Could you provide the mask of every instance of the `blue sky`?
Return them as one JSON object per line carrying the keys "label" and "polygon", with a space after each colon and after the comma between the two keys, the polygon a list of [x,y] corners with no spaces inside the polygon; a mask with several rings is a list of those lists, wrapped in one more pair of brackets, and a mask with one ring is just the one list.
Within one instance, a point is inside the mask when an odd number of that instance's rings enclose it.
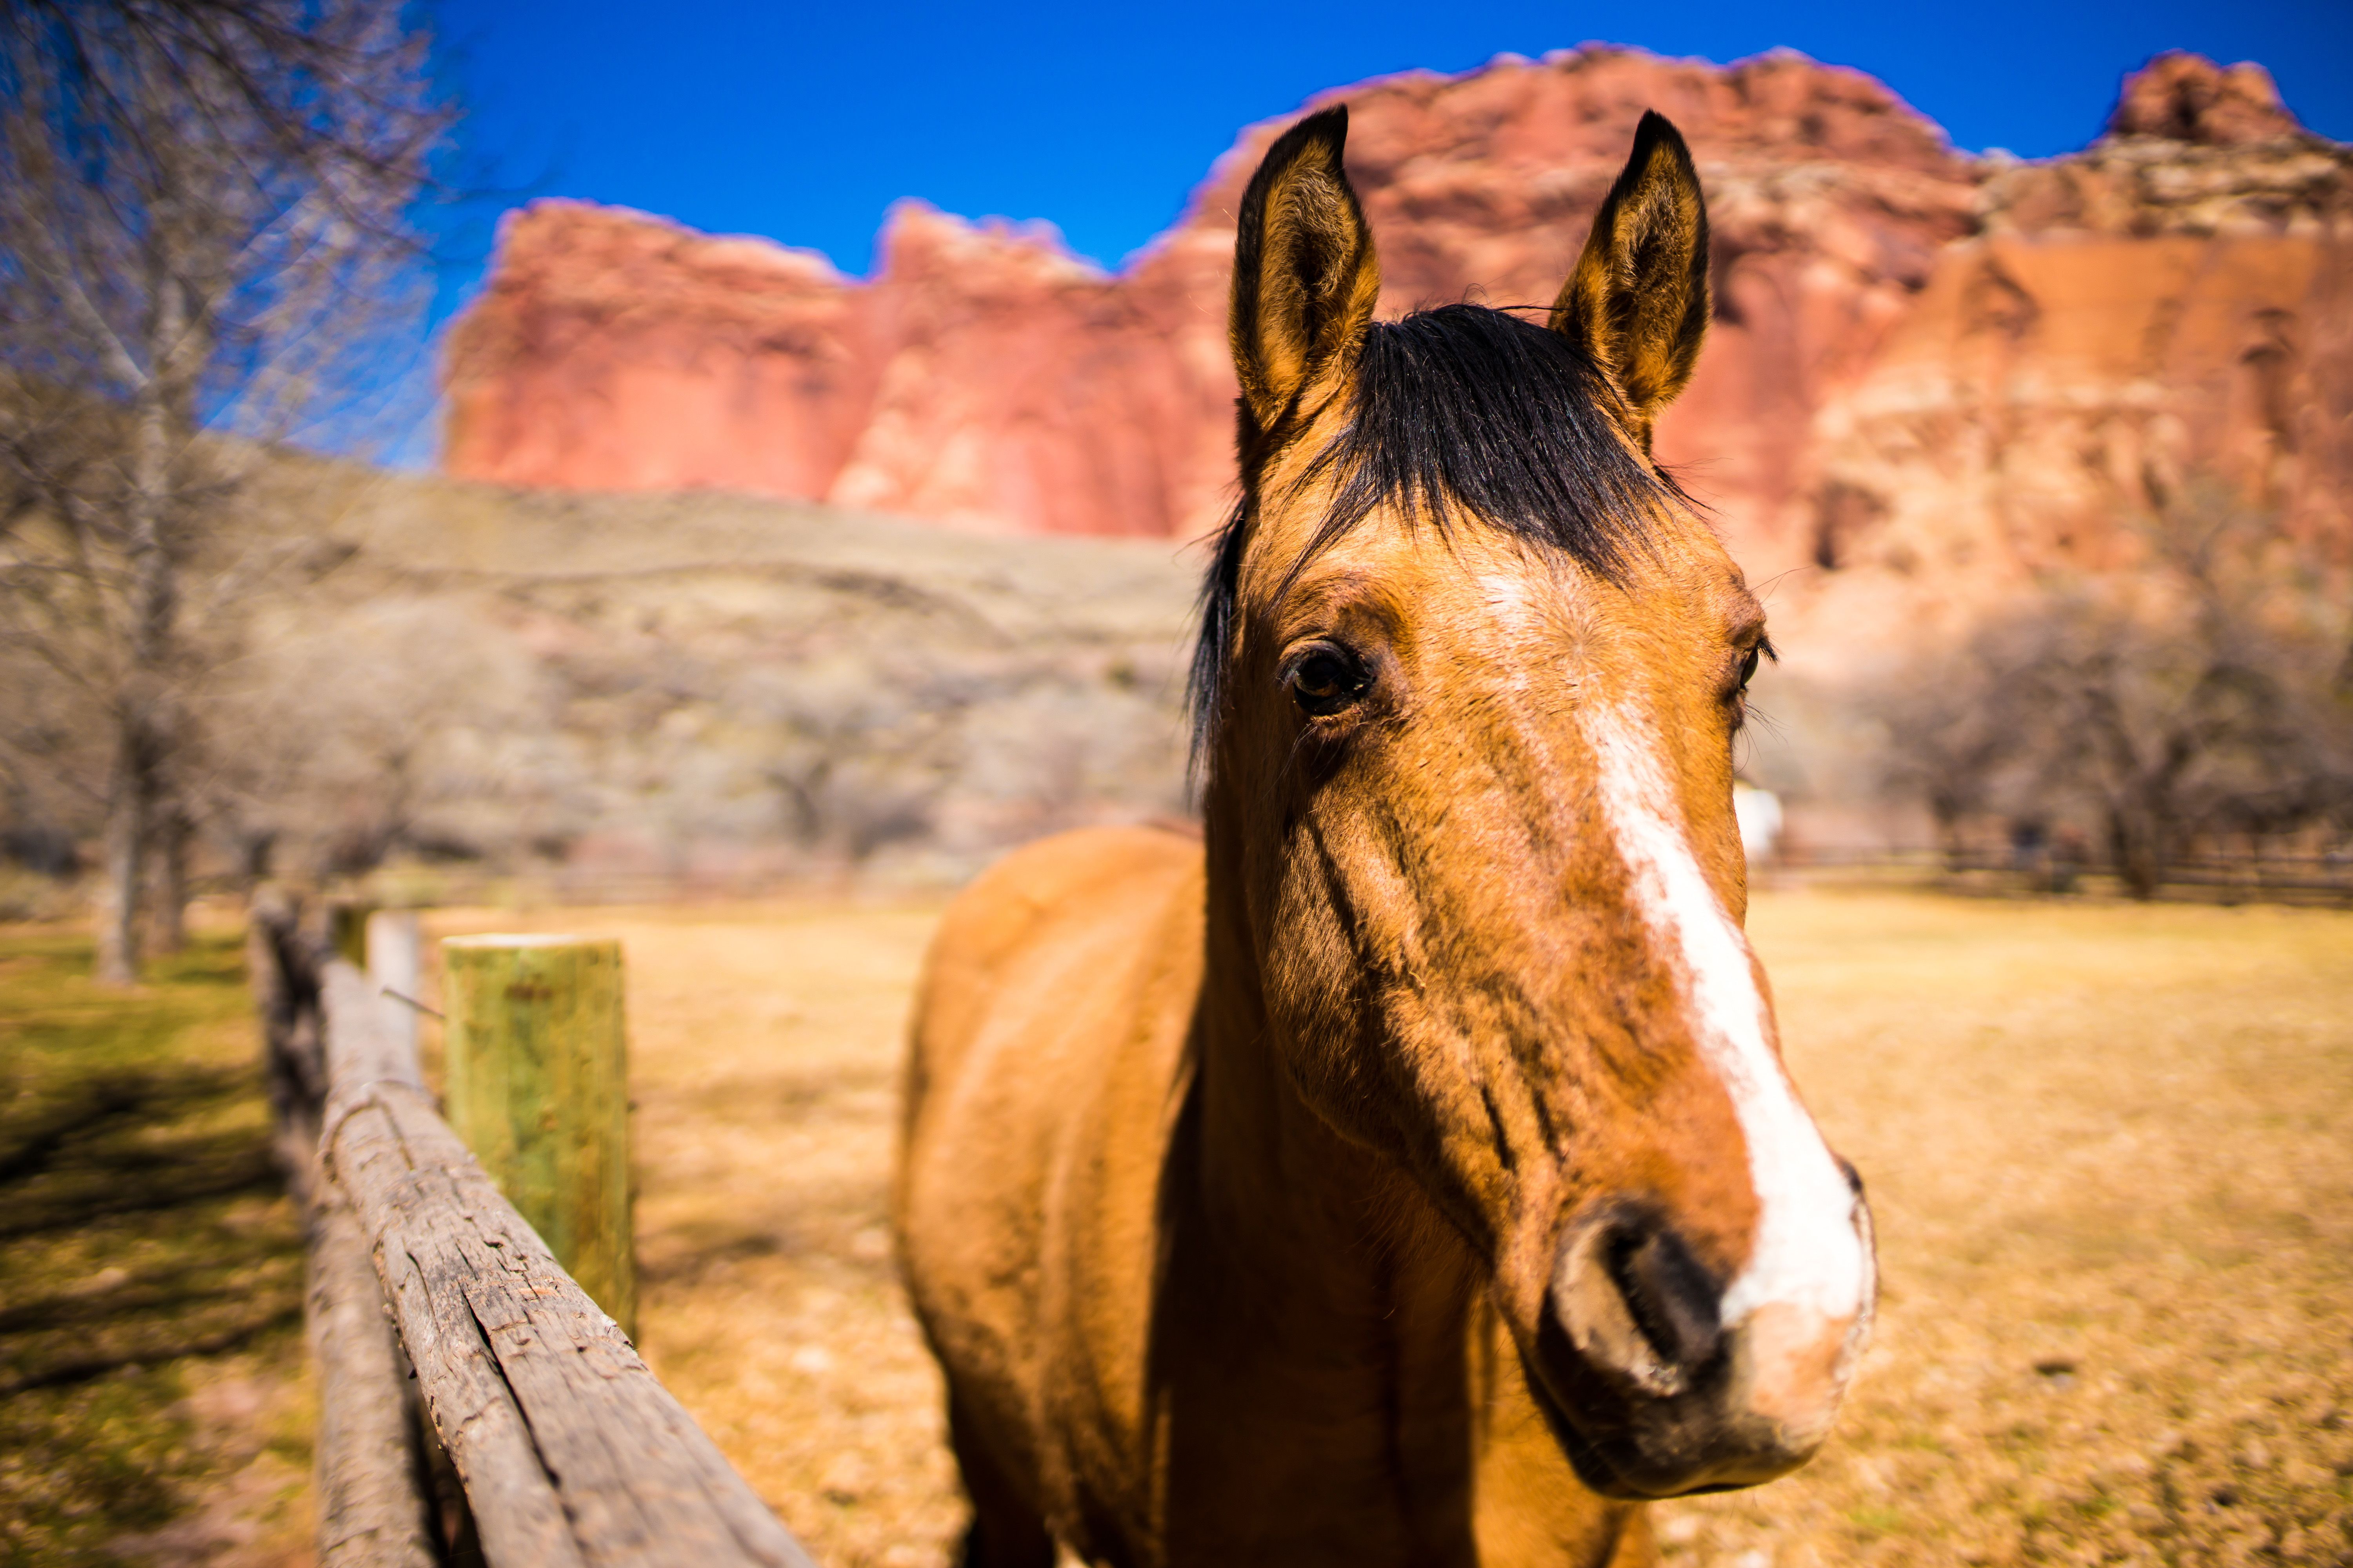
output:
{"label": "blue sky", "polygon": [[[2031,157],[2077,148],[2097,132],[2121,74],[2166,47],[2263,62],[2308,125],[2353,140],[2353,5],[2157,1],[2077,5],[1983,0],[1960,7],[1894,2],[1788,7],[1705,3],[1633,6],[1514,3],[1086,5],[962,7],[872,0],[821,6],[722,0],[435,0],[425,8],[449,48],[448,67],[470,110],[464,151],[516,195],[564,195],[643,207],[705,229],[761,234],[824,250],[848,271],[864,272],[886,206],[913,195],[952,212],[1052,220],[1079,252],[1113,265],[1174,219],[1188,190],[1244,123],[1289,110],[1317,90],[1411,67],[1461,71],[1507,50],[1533,56],[1594,38],[1725,62],[1778,45],[1876,74],[1971,150],[1997,144]],[[473,205],[472,243],[452,255],[459,291],[485,246],[493,201]]]}
{"label": "blue sky", "polygon": [[443,41],[450,81],[470,108],[455,177],[497,193],[434,215],[443,250],[434,319],[443,321],[479,284],[498,211],[535,195],[568,195],[643,208],[710,231],[759,234],[824,251],[848,272],[864,273],[887,206],[913,195],[954,213],[1050,220],[1078,252],[1113,266],[1176,218],[1188,191],[1247,122],[1288,111],[1318,90],[1412,67],[1462,71],[1507,50],[1533,57],[1594,38],[1725,62],[1780,45],[1876,74],[1971,150],[1999,145],[2030,157],[2078,148],[2097,133],[2123,73],[2168,47],[2266,64],[2308,126],[2353,141],[2353,5],[2160,0],[2091,5],[1984,0],[1956,7],[1898,0],[1780,8],[1702,0],[1636,6],[1437,0],[1276,5],[1204,0],[1187,5],[1074,4],[964,7],[881,0],[824,5],[725,0],[420,0]]}

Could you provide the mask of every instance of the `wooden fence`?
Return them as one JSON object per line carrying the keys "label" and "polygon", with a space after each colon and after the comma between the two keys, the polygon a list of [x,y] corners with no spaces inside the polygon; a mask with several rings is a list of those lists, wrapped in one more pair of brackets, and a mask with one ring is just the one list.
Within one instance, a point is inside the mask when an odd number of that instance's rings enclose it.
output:
{"label": "wooden fence", "polygon": [[[2169,901],[2353,905],[2353,858],[2346,855],[2289,854],[2229,856],[2204,854],[2169,858],[2161,866],[2157,896]],[[1860,867],[1904,865],[1917,868],[1926,879],[1951,890],[2046,894],[2094,890],[2113,894],[2122,891],[2121,878],[2105,861],[2063,862],[2044,852],[2023,855],[2005,848],[1973,847],[1955,852],[1922,853],[1900,860],[1860,858],[1846,862],[1822,861],[1823,866]]]}
{"label": "wooden fence", "polygon": [[602,1568],[606,1565],[813,1568],[810,1559],[493,1184],[443,1119],[420,1074],[409,1020],[291,900],[264,896],[255,905],[248,952],[266,1045],[280,1156],[310,1217],[309,1323],[322,1387],[318,1475],[321,1568],[415,1568],[480,1561],[494,1568]]}

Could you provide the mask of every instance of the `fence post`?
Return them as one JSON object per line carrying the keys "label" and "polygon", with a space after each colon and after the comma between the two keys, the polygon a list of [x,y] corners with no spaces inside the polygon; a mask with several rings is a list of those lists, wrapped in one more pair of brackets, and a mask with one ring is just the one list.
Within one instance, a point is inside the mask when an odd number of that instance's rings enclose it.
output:
{"label": "fence post", "polygon": [[375,909],[373,903],[355,897],[337,897],[327,901],[328,938],[335,952],[364,971],[367,967],[366,928]]}
{"label": "fence post", "polygon": [[417,1026],[412,1003],[417,998],[421,963],[419,915],[413,910],[375,910],[366,914],[364,944],[367,977],[379,990],[394,994],[402,1000],[393,1012],[401,1021],[398,1026],[402,1040],[412,1053],[417,1046]]}
{"label": "fence post", "polygon": [[621,953],[618,942],[565,936],[491,935],[449,939],[443,943],[447,1055],[445,1095],[449,1122],[493,1180],[594,1301],[634,1335],[636,1305]]}

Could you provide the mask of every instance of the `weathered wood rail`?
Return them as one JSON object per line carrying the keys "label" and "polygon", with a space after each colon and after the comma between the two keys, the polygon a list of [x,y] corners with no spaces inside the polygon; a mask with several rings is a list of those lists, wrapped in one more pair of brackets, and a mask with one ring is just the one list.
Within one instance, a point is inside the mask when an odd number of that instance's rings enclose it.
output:
{"label": "weathered wood rail", "polygon": [[[498,1190],[445,1121],[423,1079],[401,1006],[303,923],[290,901],[258,900],[249,947],[290,1183],[311,1213],[311,1323],[322,1388],[318,1461],[322,1568],[408,1568],[479,1560],[495,1568],[813,1567],[811,1560]],[[463,1495],[446,1507],[433,1483],[437,1471],[452,1472]]]}

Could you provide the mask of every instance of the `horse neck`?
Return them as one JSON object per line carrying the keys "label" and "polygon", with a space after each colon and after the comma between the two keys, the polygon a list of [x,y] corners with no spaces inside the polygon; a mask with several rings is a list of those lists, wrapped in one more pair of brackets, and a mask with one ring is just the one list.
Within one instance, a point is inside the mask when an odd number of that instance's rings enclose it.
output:
{"label": "horse neck", "polygon": [[1452,1356],[1461,1345],[1461,1318],[1478,1284],[1472,1258],[1396,1158],[1344,1138],[1312,1109],[1282,1066],[1240,868],[1249,843],[1232,800],[1213,786],[1207,808],[1207,945],[1202,997],[1195,1031],[1194,1177],[1185,1183],[1242,1290],[1273,1303],[1307,1335],[1326,1334],[1357,1324],[1377,1338],[1419,1337],[1431,1341],[1431,1353]]}

